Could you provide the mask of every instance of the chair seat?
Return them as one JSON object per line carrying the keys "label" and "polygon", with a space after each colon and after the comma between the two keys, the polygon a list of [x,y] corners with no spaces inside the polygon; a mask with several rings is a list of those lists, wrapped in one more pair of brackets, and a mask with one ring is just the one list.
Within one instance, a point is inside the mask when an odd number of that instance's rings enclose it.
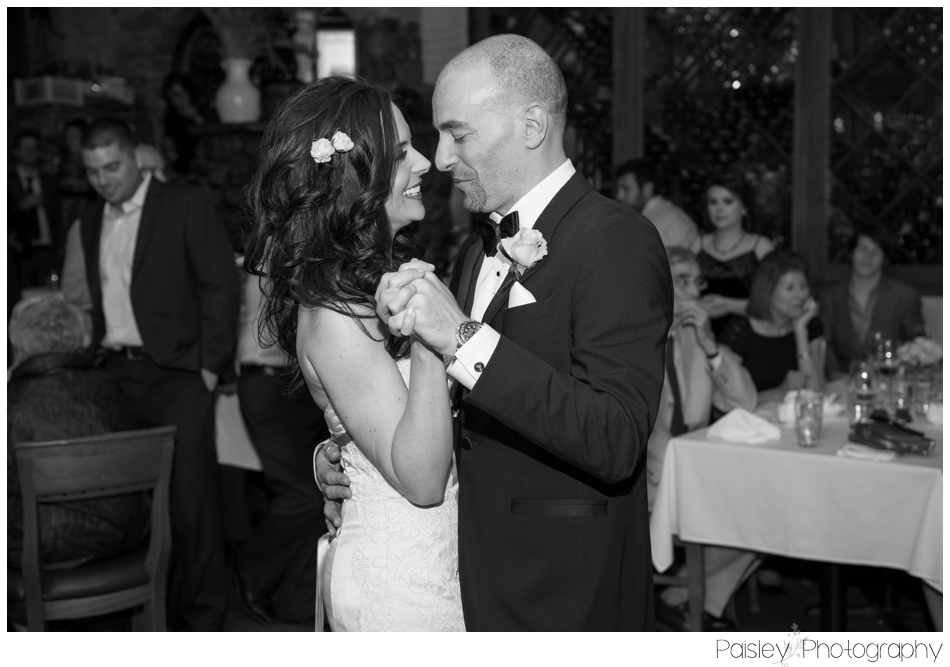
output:
{"label": "chair seat", "polygon": [[[150,581],[145,566],[147,546],[125,555],[66,570],[45,570],[42,577],[43,585],[42,597],[45,601],[62,600],[103,595],[146,584]],[[8,566],[8,601],[24,602],[25,598],[22,573],[19,569]]]}

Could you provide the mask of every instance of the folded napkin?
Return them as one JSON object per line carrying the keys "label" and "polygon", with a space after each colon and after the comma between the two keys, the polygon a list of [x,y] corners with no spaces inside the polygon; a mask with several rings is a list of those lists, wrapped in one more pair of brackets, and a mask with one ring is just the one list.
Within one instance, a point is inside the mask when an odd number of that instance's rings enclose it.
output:
{"label": "folded napkin", "polygon": [[715,438],[749,444],[756,444],[780,438],[781,430],[776,425],[741,408],[735,408],[711,426],[708,430],[708,435]]}
{"label": "folded napkin", "polygon": [[881,450],[863,445],[851,443],[844,446],[837,451],[837,456],[841,457],[872,461],[885,462],[889,462],[895,460],[898,456],[897,452],[888,450]]}

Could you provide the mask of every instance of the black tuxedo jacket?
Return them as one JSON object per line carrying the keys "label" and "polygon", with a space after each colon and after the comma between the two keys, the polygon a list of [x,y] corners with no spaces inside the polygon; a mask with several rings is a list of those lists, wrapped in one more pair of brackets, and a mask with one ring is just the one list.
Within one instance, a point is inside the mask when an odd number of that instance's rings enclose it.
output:
{"label": "black tuxedo jacket", "polygon": [[[205,368],[220,375],[232,358],[236,341],[239,300],[238,279],[232,248],[224,227],[217,217],[209,193],[203,188],[180,184],[164,184],[153,178],[147,191],[134,251],[131,290],[132,306],[146,353],[157,365],[196,371]],[[104,202],[100,199],[82,218],[81,235],[91,299],[93,303],[93,346],[101,342],[105,329],[99,268],[99,250]]]}
{"label": "black tuxedo jacket", "polygon": [[[466,626],[468,630],[645,630],[653,628],[652,569],[645,468],[646,448],[658,410],[664,374],[664,348],[672,317],[672,287],[668,262],[658,232],[647,219],[595,192],[577,172],[547,206],[534,226],[548,242],[548,255],[522,277],[521,283],[537,302],[508,310],[505,297],[490,305],[484,318],[502,337],[473,390],[462,395],[458,460],[460,483],[460,575]],[[452,286],[462,308],[469,313],[483,253],[476,234],[462,245]]]}

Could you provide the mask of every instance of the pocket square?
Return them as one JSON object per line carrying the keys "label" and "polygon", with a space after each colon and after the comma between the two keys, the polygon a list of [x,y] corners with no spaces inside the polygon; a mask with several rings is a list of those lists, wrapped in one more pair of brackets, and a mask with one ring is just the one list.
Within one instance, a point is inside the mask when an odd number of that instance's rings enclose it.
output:
{"label": "pocket square", "polygon": [[531,304],[536,302],[536,300],[530,292],[519,283],[513,283],[509,292],[508,301],[508,305],[509,309],[525,305]]}

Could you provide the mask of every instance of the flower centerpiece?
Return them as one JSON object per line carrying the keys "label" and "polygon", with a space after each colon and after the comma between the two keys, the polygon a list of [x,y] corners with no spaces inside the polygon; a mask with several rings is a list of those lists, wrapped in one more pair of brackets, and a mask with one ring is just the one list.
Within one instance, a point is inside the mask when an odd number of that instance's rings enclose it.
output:
{"label": "flower centerpiece", "polygon": [[898,349],[897,354],[902,363],[911,366],[919,367],[924,366],[934,366],[942,360],[942,346],[936,342],[928,338],[919,336],[913,340],[902,344]]}

